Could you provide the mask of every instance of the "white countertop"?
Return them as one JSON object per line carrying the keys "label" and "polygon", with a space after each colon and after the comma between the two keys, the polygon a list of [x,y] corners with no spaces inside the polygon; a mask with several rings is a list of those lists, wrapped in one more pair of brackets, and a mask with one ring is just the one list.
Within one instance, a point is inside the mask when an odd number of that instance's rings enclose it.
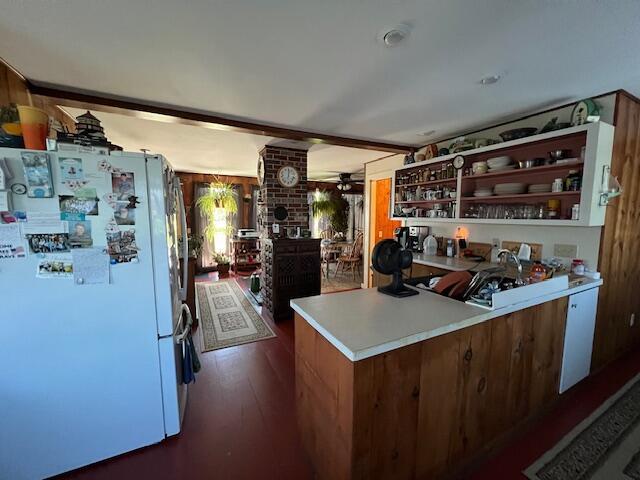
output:
{"label": "white countertop", "polygon": [[472,269],[476,271],[493,266],[490,262],[481,262],[473,261],[461,258],[441,256],[429,255],[422,253],[413,253],[413,262],[415,263],[439,268],[452,271],[464,271]]}
{"label": "white countertop", "polygon": [[374,288],[322,295],[292,300],[291,305],[306,321],[349,359],[355,361],[363,359],[477,324],[516,311],[602,285],[602,280],[586,279],[581,285],[496,310],[489,310],[471,305],[426,291],[420,291],[419,295],[405,298],[396,298],[380,293]]}

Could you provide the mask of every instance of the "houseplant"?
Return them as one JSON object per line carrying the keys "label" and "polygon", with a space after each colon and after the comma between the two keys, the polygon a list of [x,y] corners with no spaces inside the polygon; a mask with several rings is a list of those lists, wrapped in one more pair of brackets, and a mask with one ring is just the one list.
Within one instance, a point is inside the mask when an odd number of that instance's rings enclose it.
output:
{"label": "houseplant", "polygon": [[229,276],[230,265],[230,261],[229,257],[221,253],[215,253],[212,257],[215,262],[216,262],[217,266],[217,270],[220,278],[224,278]]}
{"label": "houseplant", "polygon": [[348,221],[349,203],[338,193],[324,192],[317,192],[311,205],[312,209],[312,213],[315,218],[328,217],[331,228],[337,234],[345,235],[348,228]]}
{"label": "houseplant", "polygon": [[[196,203],[202,214],[208,218],[208,222],[203,232],[208,242],[213,243],[214,250],[219,253],[227,251],[227,245],[220,243],[228,242],[228,238],[233,234],[233,227],[231,224],[231,217],[237,213],[236,193],[232,184],[226,183],[216,180],[209,185],[207,193],[199,198]],[[215,243],[216,239],[218,244]]]}

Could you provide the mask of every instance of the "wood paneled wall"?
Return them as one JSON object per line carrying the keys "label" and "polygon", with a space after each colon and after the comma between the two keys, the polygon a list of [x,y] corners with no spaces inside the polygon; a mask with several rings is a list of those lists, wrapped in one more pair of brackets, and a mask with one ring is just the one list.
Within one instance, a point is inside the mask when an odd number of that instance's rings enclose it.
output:
{"label": "wood paneled wall", "polygon": [[71,131],[75,131],[75,126],[74,119],[67,115],[52,101],[45,97],[31,95],[24,80],[5,64],[0,61],[0,107],[12,103],[20,105],[28,105],[36,107],[46,111],[49,115],[58,120]]}
{"label": "wood paneled wall", "polygon": [[[608,207],[600,245],[599,268],[604,280],[604,285],[600,290],[592,366],[595,371],[640,343],[640,296],[637,292],[640,288],[640,111],[640,100],[623,92],[618,94],[616,102],[614,143],[612,158],[612,174],[618,177],[624,189],[623,195],[613,200]],[[630,326],[630,319],[634,312],[637,318],[634,325]]]}

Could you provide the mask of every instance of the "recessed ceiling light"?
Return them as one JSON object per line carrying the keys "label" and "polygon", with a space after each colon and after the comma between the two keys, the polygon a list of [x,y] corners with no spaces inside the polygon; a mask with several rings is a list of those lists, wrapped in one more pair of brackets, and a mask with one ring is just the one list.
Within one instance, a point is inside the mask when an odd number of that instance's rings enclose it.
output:
{"label": "recessed ceiling light", "polygon": [[406,40],[410,33],[410,29],[409,25],[405,24],[400,24],[386,30],[381,33],[380,38],[384,45],[388,47],[394,47],[398,45]]}
{"label": "recessed ceiling light", "polygon": [[496,75],[492,75],[488,76],[482,78],[479,83],[482,85],[489,85],[497,83],[501,78],[501,75],[497,74]]}
{"label": "recessed ceiling light", "polygon": [[420,136],[427,137],[431,136],[436,133],[436,130],[431,130],[417,134]]}

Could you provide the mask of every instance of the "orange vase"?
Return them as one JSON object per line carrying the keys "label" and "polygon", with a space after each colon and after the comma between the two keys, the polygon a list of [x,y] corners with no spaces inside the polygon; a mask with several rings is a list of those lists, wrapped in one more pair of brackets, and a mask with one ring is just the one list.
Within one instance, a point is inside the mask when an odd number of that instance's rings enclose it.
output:
{"label": "orange vase", "polygon": [[19,114],[25,148],[36,150],[46,150],[46,140],[49,128],[48,123],[48,115],[44,111],[34,107],[18,105],[17,107]]}

